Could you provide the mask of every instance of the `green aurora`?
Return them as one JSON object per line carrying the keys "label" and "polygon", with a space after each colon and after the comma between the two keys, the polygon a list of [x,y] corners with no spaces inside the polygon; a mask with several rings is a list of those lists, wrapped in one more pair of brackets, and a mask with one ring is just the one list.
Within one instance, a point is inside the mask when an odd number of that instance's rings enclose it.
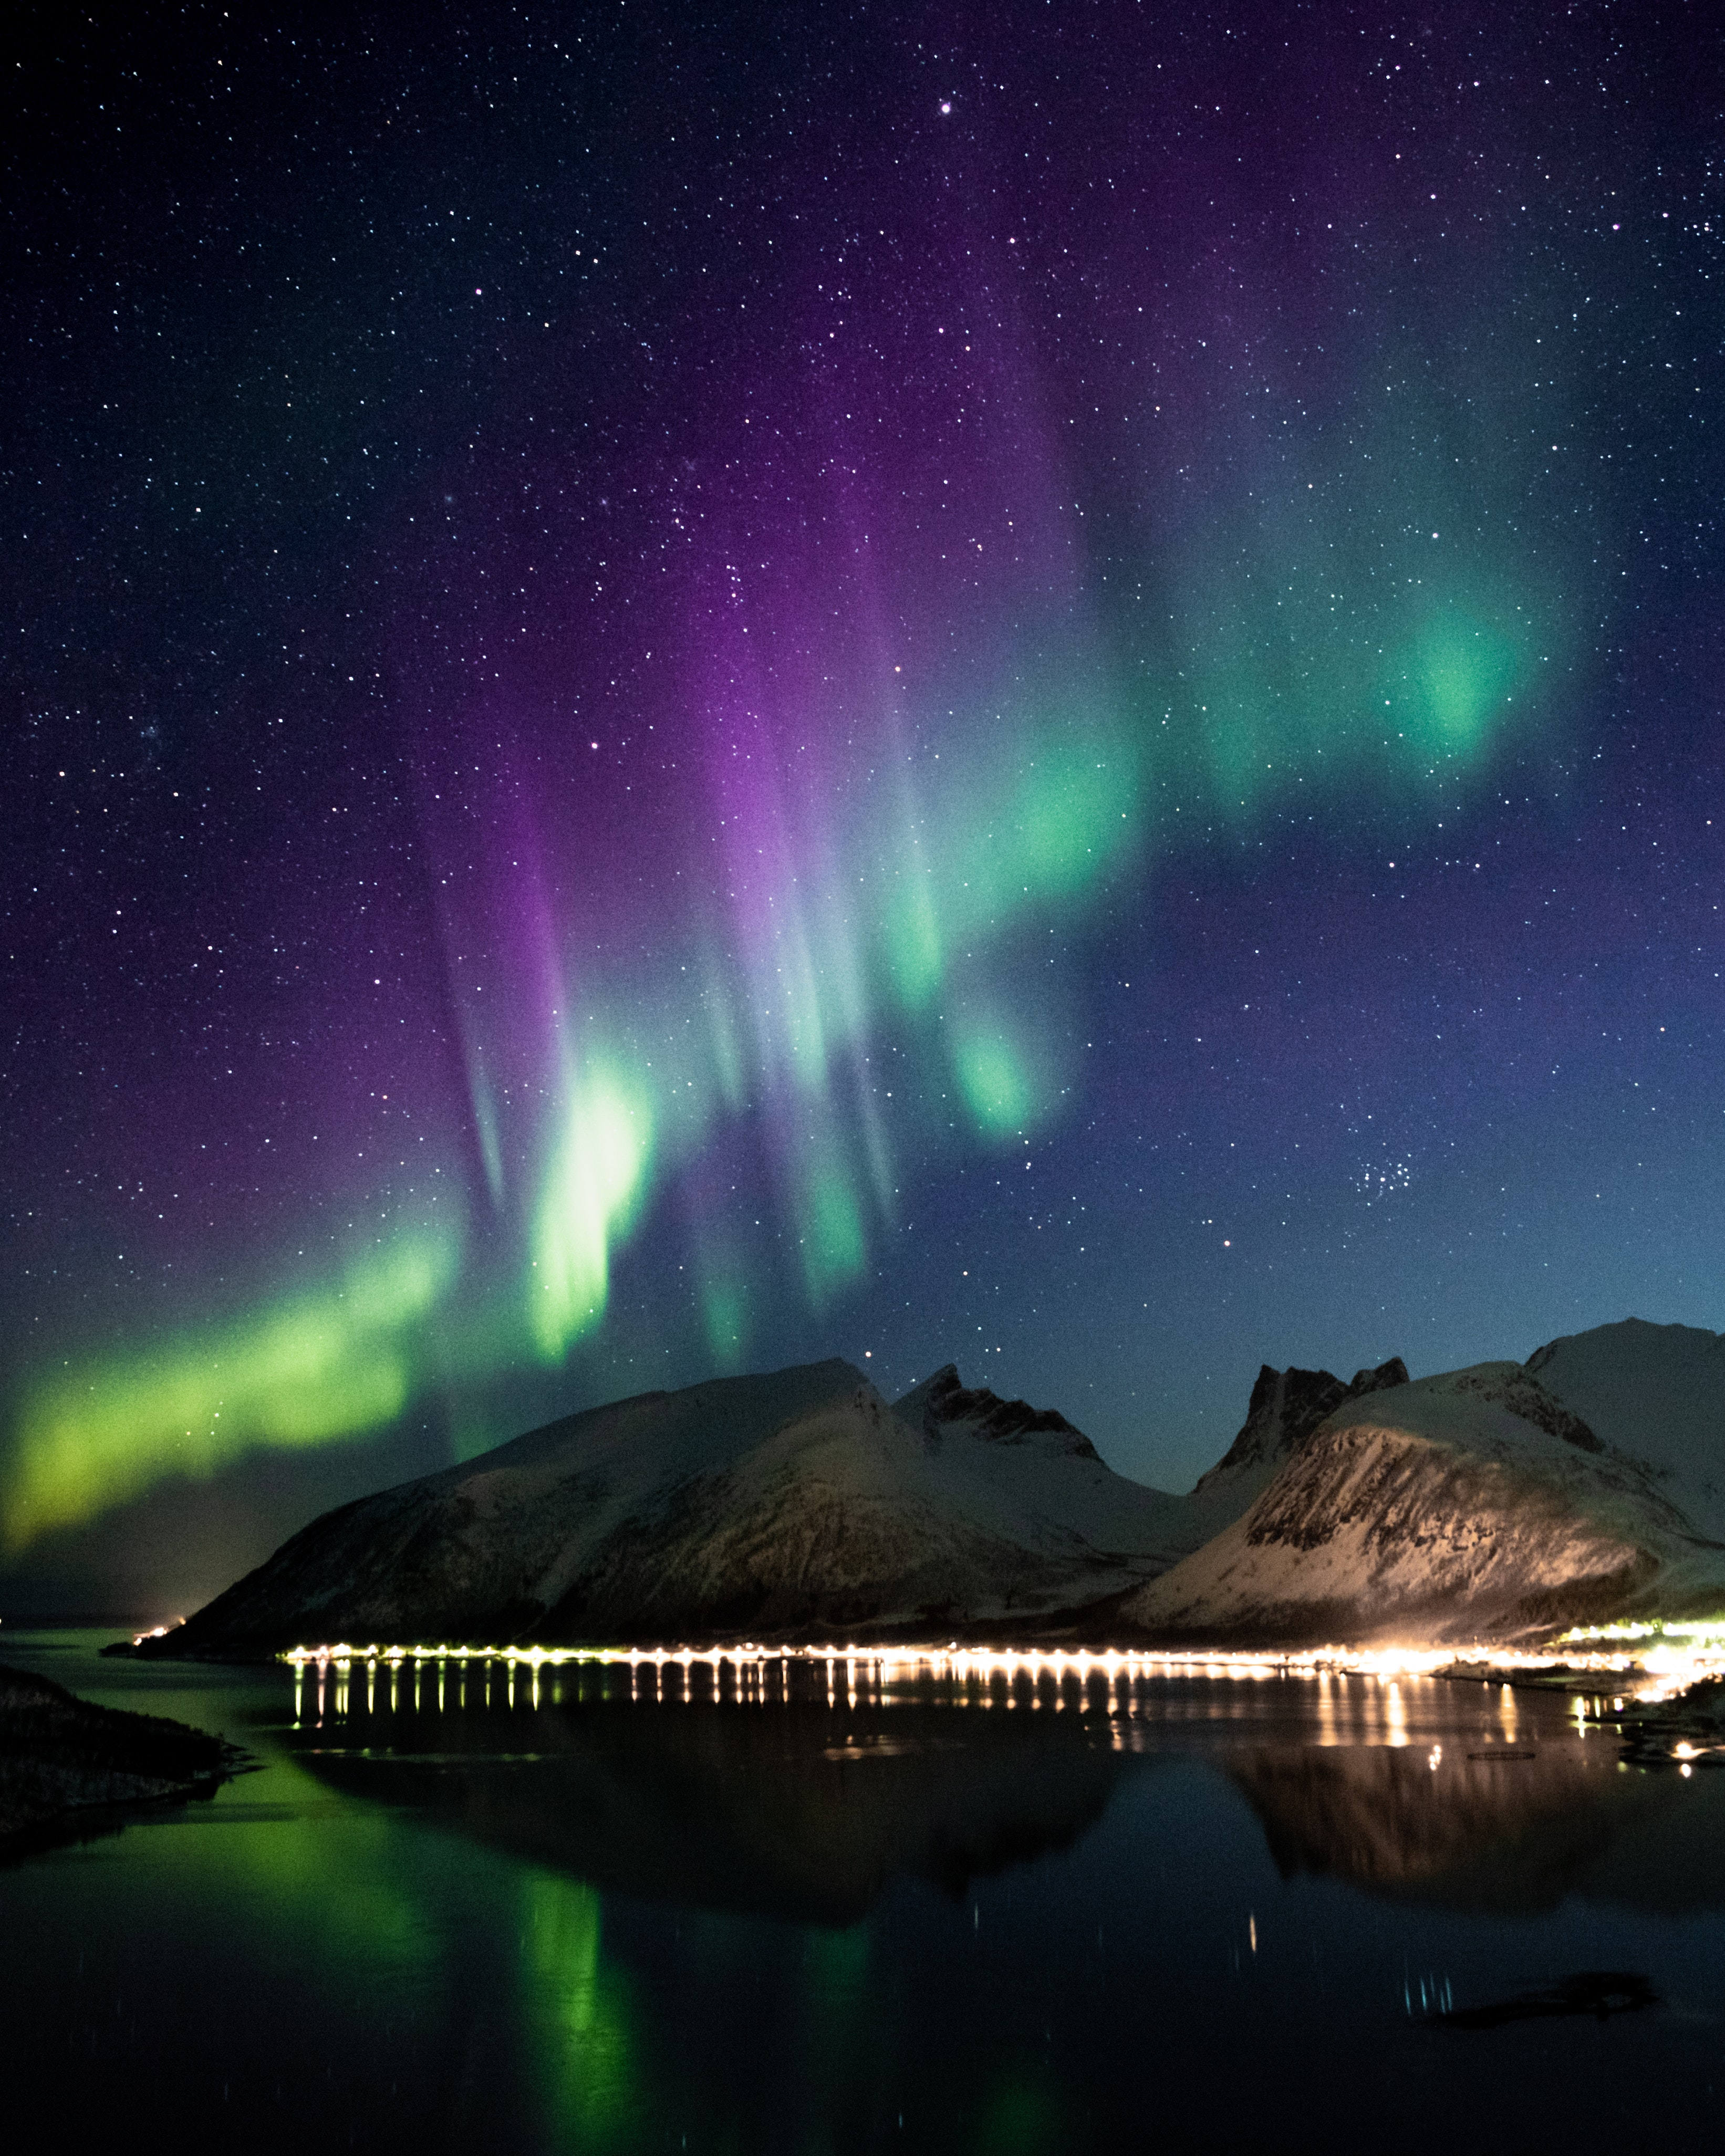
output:
{"label": "green aurora", "polygon": [[[1430,408],[1403,411],[1384,400],[1339,459],[1325,462],[1315,436],[1214,512],[1161,573],[1165,614],[1153,621],[1148,573],[1111,557],[1090,578],[1107,608],[1048,620],[1044,652],[964,697],[968,716],[842,818],[784,777],[776,815],[785,855],[750,962],[709,931],[624,974],[569,976],[552,1104],[513,1179],[499,1145],[497,1104],[475,1041],[465,1043],[475,1125],[492,1196],[516,1240],[511,1280],[466,1265],[460,1237],[403,1225],[321,1286],[263,1298],[248,1312],[93,1356],[75,1346],[24,1378],[3,1473],[4,1541],[12,1552],[134,1498],[167,1476],[210,1477],[254,1449],[336,1443],[388,1427],[429,1384],[471,1394],[527,1360],[553,1369],[603,1327],[617,1254],[675,1177],[743,1117],[764,1115],[780,1136],[787,1224],[807,1306],[824,1311],[863,1276],[897,1205],[896,1164],[858,1069],[883,1034],[903,1043],[926,1124],[950,1145],[999,1148],[1069,1111],[1074,1083],[1062,992],[1033,947],[1052,928],[1080,934],[1111,892],[1147,879],[1209,834],[1364,802],[1387,821],[1451,812],[1505,746],[1544,721],[1571,649],[1553,558],[1531,559],[1512,537],[1512,505],[1528,482],[1507,455],[1493,465],[1490,500],[1463,485]],[[716,1223],[690,1227],[697,1306],[707,1352],[721,1368],[742,1367],[761,1290]]]}

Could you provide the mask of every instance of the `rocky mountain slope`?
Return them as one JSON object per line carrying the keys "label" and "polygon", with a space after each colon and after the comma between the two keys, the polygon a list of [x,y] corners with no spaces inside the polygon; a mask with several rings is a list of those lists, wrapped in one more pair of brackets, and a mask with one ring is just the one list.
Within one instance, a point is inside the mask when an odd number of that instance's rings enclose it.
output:
{"label": "rocky mountain slope", "polygon": [[1270,1482],[1318,1424],[1348,1403],[1409,1381],[1407,1368],[1399,1356],[1375,1368],[1361,1369],[1348,1384],[1328,1372],[1261,1366],[1250,1399],[1246,1421],[1223,1459],[1198,1480],[1193,1495],[1214,1532],[1243,1512]]}
{"label": "rocky mountain slope", "polygon": [[950,1365],[890,1405],[852,1365],[836,1361],[636,1397],[553,1423],[481,1457],[325,1515],[150,1652],[233,1656],[325,1642],[604,1642],[957,1636],[1249,1643],[1502,1639],[1630,1613],[1712,1614],[1725,1597],[1725,1338],[1630,1321],[1549,1343],[1523,1364],[1490,1363],[1413,1382],[1397,1358],[1344,1382],[1327,1371],[1261,1369],[1235,1445],[1188,1496],[1156,1491],[1113,1472],[1064,1415],[966,1387]]}
{"label": "rocky mountain slope", "polygon": [[949,1368],[891,1408],[848,1363],[832,1362],[628,1399],[552,1424],[464,1465],[362,1500],[321,1518],[151,1650],[170,1654],[264,1652],[317,1641],[567,1642],[948,1634],[983,1627],[1029,1628],[1132,1587],[1197,1545],[1210,1513],[1115,1475],[1064,1417],[963,1389]]}
{"label": "rocky mountain slope", "polygon": [[[1630,1322],[1543,1348],[1526,1364],[1493,1363],[1361,1394],[1328,1411],[1300,1438],[1250,1506],[1206,1545],[1120,1605],[1120,1627],[1140,1637],[1264,1643],[1417,1638],[1438,1642],[1509,1638],[1630,1614],[1682,1614],[1725,1608],[1725,1556],[1717,1491],[1725,1477],[1724,1341],[1687,1329]],[[1611,1435],[1578,1412],[1583,1401]]]}

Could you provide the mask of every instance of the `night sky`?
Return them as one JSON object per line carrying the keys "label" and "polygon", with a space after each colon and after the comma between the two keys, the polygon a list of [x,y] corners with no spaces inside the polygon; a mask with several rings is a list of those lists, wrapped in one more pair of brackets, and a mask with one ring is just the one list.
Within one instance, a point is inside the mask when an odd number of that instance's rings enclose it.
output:
{"label": "night sky", "polygon": [[1707,8],[995,5],[980,7],[19,10],[4,55],[4,1271],[0,1607],[185,1605],[218,1589],[317,1510],[616,1394],[841,1353],[894,1394],[938,1365],[1067,1412],[1124,1472],[1184,1488],[1238,1427],[1259,1363],[1451,1368],[1625,1315],[1725,1326],[1725,844],[1722,51]]}

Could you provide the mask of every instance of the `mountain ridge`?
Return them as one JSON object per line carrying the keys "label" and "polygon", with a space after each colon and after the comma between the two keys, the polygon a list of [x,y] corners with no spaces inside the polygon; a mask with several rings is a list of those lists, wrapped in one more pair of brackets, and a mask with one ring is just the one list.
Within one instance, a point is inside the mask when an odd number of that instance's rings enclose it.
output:
{"label": "mountain ridge", "polygon": [[1063,1415],[963,1388],[950,1366],[912,1394],[907,1419],[850,1364],[835,1359],[756,1377],[716,1379],[675,1393],[644,1394],[545,1425],[472,1460],[352,1502],[312,1522],[150,1652],[264,1652],[324,1638],[557,1643],[724,1637],[837,1637],[1046,1624],[1135,1584],[1198,1545],[1207,1516],[1190,1517],[1188,1502],[1117,1476]]}
{"label": "mountain ridge", "polygon": [[1584,1620],[1725,1609],[1725,1337],[1634,1320],[1549,1342],[1529,1357],[1414,1378],[1395,1356],[1343,1382],[1332,1372],[1261,1366],[1239,1435],[1189,1493],[1167,1493],[1116,1473],[1064,1414],[966,1385],[949,1363],[892,1403],[841,1358],[629,1397],[530,1430],[487,1453],[324,1514],[147,1652],[259,1654],[328,1640],[557,1645],[953,1637],[1182,1645],[1527,1638]]}
{"label": "mountain ridge", "polygon": [[[1725,1392],[1697,1399],[1692,1372],[1725,1368],[1725,1342],[1692,1328],[1652,1328],[1632,1320],[1536,1350],[1527,1363],[1488,1363],[1384,1388],[1337,1405],[1312,1426],[1249,1507],[1203,1548],[1122,1602],[1117,1620],[1127,1635],[1153,1640],[1266,1645],[1415,1637],[1435,1643],[1539,1637],[1567,1625],[1635,1617],[1696,1615],[1725,1608],[1725,1543],[1702,1531],[1696,1511],[1725,1478]],[[1688,1406],[1686,1445],[1666,1444],[1660,1410],[1635,1406],[1652,1363],[1669,1370],[1673,1348],[1691,1377],[1666,1389]],[[1579,1399],[1608,1403],[1615,1417],[1608,1439],[1577,1410]]]}

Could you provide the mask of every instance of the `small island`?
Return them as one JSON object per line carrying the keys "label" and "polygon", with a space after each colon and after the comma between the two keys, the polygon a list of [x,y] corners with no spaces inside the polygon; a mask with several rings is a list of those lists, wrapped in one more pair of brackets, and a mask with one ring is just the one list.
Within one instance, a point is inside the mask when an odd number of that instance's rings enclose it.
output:
{"label": "small island", "polygon": [[240,1755],[221,1738],[163,1717],[109,1708],[84,1702],[49,1680],[0,1665],[0,1851],[80,1810],[168,1800],[208,1794],[235,1773]]}

